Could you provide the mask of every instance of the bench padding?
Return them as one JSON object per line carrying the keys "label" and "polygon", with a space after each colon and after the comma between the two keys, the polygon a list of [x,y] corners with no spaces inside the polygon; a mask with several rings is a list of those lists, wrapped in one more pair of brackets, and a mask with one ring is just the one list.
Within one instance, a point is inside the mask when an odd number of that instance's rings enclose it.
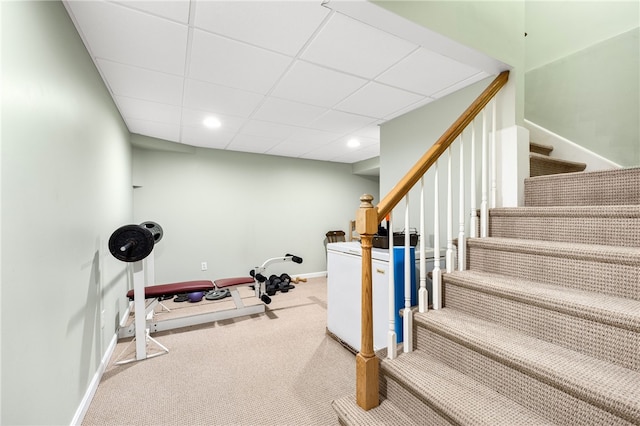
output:
{"label": "bench padding", "polygon": [[214,281],[216,287],[220,289],[233,286],[240,285],[249,285],[254,284],[254,279],[250,276],[246,277],[241,277],[229,278],[219,279]]}
{"label": "bench padding", "polygon": [[[181,282],[166,284],[145,287],[145,299],[167,296],[171,296],[183,293],[187,293],[201,291],[209,291],[215,289],[213,282],[208,280],[200,280],[194,281]],[[127,291],[127,297],[132,300],[134,299],[134,289]]]}

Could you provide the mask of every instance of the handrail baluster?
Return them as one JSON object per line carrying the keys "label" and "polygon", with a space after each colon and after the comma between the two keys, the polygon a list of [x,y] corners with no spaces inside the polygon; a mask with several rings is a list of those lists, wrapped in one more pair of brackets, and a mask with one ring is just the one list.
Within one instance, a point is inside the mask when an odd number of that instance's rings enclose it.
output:
{"label": "handrail baluster", "polygon": [[395,330],[395,318],[396,312],[394,299],[395,301],[395,269],[393,231],[392,221],[393,211],[390,211],[387,217],[387,229],[389,253],[388,278],[388,304],[389,310],[388,314],[389,318],[389,328],[387,336],[387,358],[394,359],[397,357],[397,334]]}
{"label": "handrail baluster", "polygon": [[419,236],[420,244],[420,286],[418,296],[419,312],[422,313],[427,312],[428,308],[428,291],[426,285],[426,279],[427,275],[426,266],[425,242],[426,238],[424,202],[424,175],[420,180],[420,232]]}
{"label": "handrail baluster", "polygon": [[413,348],[412,328],[413,326],[413,313],[411,309],[411,269],[414,265],[410,261],[410,237],[409,214],[410,209],[409,196],[408,192],[405,197],[406,202],[405,209],[405,223],[404,246],[404,299],[403,322],[403,352],[407,353],[412,352]]}
{"label": "handrail baluster", "polygon": [[453,261],[453,234],[452,229],[453,225],[452,214],[452,164],[451,147],[448,150],[448,157],[447,162],[448,166],[447,171],[447,220],[446,224],[447,230],[447,245],[445,261],[446,272],[450,273],[454,270]]}
{"label": "handrail baluster", "polygon": [[465,270],[465,256],[466,252],[465,229],[464,192],[464,153],[463,138],[461,133],[460,140],[460,150],[459,157],[460,161],[459,166],[459,219],[459,228],[457,249],[458,257],[458,270]]}
{"label": "handrail baluster", "polygon": [[434,268],[432,272],[432,290],[433,296],[432,301],[434,310],[442,308],[441,291],[441,280],[440,257],[439,225],[439,195],[438,162],[436,161],[434,168],[435,175],[434,176]]}

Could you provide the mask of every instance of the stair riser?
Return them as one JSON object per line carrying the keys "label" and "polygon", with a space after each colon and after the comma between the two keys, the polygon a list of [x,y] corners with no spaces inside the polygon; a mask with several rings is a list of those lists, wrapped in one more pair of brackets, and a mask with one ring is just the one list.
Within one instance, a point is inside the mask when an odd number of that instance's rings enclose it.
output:
{"label": "stair riser", "polygon": [[395,405],[407,416],[413,420],[416,424],[420,424],[438,426],[450,426],[452,424],[435,411],[421,399],[401,385],[395,378],[386,374],[383,370],[380,375],[380,393],[384,398],[392,400]]}
{"label": "stair riser", "polygon": [[451,367],[456,369],[516,401],[527,408],[540,413],[560,424],[585,426],[608,425],[628,425],[629,423],[603,410],[519,371],[487,357],[460,344],[456,343],[421,326],[416,325],[414,335],[414,348],[425,352]]}
{"label": "stair riser", "polygon": [[590,206],[601,205],[635,205],[640,204],[640,168],[601,172],[580,173],[525,179],[525,206]]}
{"label": "stair riser", "polygon": [[530,176],[532,177],[565,173],[570,173],[579,172],[583,171],[585,167],[571,164],[558,163],[549,161],[546,161],[546,159],[536,158],[530,158]]}
{"label": "stair riser", "polygon": [[510,252],[467,245],[467,265],[468,269],[500,274],[578,289],[602,293],[636,300],[640,300],[640,267],[634,265],[607,263],[595,260],[575,259],[566,259],[544,255],[528,253]]}
{"label": "stair riser", "polygon": [[553,149],[553,147],[551,146],[543,145],[532,143],[530,143],[530,152],[531,152],[543,155],[549,155]]}
{"label": "stair riser", "polygon": [[640,247],[640,218],[582,217],[550,217],[534,216],[530,217],[490,216],[489,225],[489,235],[493,237],[513,238],[574,243],[607,245],[629,247]]}
{"label": "stair riser", "polygon": [[471,314],[485,320],[492,321],[540,339],[550,342],[635,370],[640,371],[640,334],[629,330],[577,317],[552,310],[478,291],[449,283],[445,274],[445,306]]}

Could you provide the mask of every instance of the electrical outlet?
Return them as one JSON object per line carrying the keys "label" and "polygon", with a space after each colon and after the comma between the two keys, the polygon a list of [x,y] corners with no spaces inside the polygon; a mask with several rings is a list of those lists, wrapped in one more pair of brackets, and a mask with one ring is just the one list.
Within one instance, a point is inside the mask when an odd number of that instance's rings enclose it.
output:
{"label": "electrical outlet", "polygon": [[207,262],[201,262],[201,271],[206,271],[208,269],[207,264]]}

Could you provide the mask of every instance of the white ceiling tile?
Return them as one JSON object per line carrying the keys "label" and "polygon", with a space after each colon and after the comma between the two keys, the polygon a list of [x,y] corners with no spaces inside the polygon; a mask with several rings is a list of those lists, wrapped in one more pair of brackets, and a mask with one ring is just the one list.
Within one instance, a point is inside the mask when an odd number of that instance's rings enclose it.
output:
{"label": "white ceiling tile", "polygon": [[200,80],[240,89],[266,94],[274,85],[291,63],[293,59],[287,56],[208,33],[196,29],[194,32],[189,69],[189,77]]}
{"label": "white ceiling tile", "polygon": [[292,126],[257,120],[249,120],[239,133],[250,135],[260,136],[277,139],[285,139],[290,136],[300,128]]}
{"label": "white ceiling tile", "polygon": [[373,78],[384,71],[418,47],[418,46],[338,13],[334,14],[301,56],[302,59],[367,78]]}
{"label": "white ceiling tile", "polygon": [[190,6],[190,0],[152,1],[147,0],[137,1],[119,0],[115,2],[125,6],[134,8],[156,15],[186,24],[188,23]]}
{"label": "white ceiling tile", "polygon": [[265,96],[255,93],[226,87],[193,80],[187,80],[185,84],[185,94],[184,105],[189,108],[221,113],[243,117],[248,117],[257,107],[263,100]]}
{"label": "white ceiling tile", "polygon": [[309,127],[328,131],[341,134],[355,131],[368,125],[375,121],[373,118],[364,116],[347,113],[333,110],[329,110],[317,119],[312,122]]}
{"label": "white ceiling tile", "polygon": [[299,128],[293,135],[286,139],[283,143],[289,145],[294,145],[304,152],[308,152],[315,149],[332,142],[339,138],[339,134],[312,129]]}
{"label": "white ceiling tile", "polygon": [[271,94],[273,96],[304,103],[326,107],[330,107],[341,101],[366,84],[367,80],[341,73],[303,61],[296,61]]}
{"label": "white ceiling tile", "polygon": [[198,127],[182,126],[181,142],[187,144],[202,147],[220,149],[224,149],[234,136],[235,132],[220,131],[220,129],[209,129],[202,127]]}
{"label": "white ceiling tile", "polygon": [[297,126],[306,126],[326,111],[326,108],[318,107],[289,101],[275,98],[268,98],[255,113],[252,118],[265,121],[270,121],[282,124]]}
{"label": "white ceiling tile", "polygon": [[428,97],[422,99],[415,103],[409,104],[405,107],[390,114],[384,117],[385,121],[387,121],[400,116],[426,105],[435,99]]}
{"label": "white ceiling tile", "polygon": [[353,136],[367,138],[375,140],[379,140],[380,133],[380,129],[379,124],[376,123],[362,128],[352,133]]}
{"label": "white ceiling tile", "polygon": [[241,134],[237,134],[234,138],[230,145],[229,144],[228,149],[248,152],[261,153],[266,152],[282,141],[279,139],[271,138],[253,135]]}
{"label": "white ceiling tile", "polygon": [[180,75],[184,72],[188,31],[187,26],[112,3],[92,1],[73,1],[68,4],[80,25],[81,33],[90,47],[92,55],[98,58],[106,59],[168,73]]}
{"label": "white ceiling tile", "polygon": [[189,109],[185,108],[182,113],[182,120],[181,122],[182,126],[197,127],[204,127],[203,121],[209,117],[214,117],[221,121],[221,126],[217,129],[206,129],[211,131],[230,132],[236,132],[241,129],[243,125],[248,121],[244,118],[198,110]]}
{"label": "white ceiling tile", "polygon": [[115,99],[122,116],[126,119],[133,119],[178,125],[180,124],[181,110],[179,106],[146,101],[144,100],[116,96]]}
{"label": "white ceiling tile", "polygon": [[421,48],[379,76],[376,80],[390,85],[429,96],[442,89],[477,74],[479,70],[463,64],[436,53]]}
{"label": "white ceiling tile", "polygon": [[152,121],[148,121],[133,119],[126,119],[125,121],[130,132],[133,133],[157,138],[175,142],[179,142],[180,138],[180,127],[178,124],[160,123]]}
{"label": "white ceiling tile", "polygon": [[304,144],[297,141],[285,141],[272,148],[266,152],[267,154],[298,158],[299,157],[310,150],[311,148]]}
{"label": "white ceiling tile", "polygon": [[117,63],[105,60],[97,60],[98,64],[114,95],[119,96],[123,96],[174,105],[181,105],[182,101],[183,83],[184,79],[181,77]]}
{"label": "white ceiling tile", "polygon": [[336,106],[335,108],[339,110],[365,115],[372,117],[381,118],[385,117],[408,106],[424,99],[424,97],[416,94],[397,89],[384,85],[372,81],[363,88]]}
{"label": "white ceiling tile", "polygon": [[365,148],[355,151],[348,152],[339,156],[333,158],[332,161],[338,162],[351,163],[355,163],[359,161],[364,161],[376,157],[380,156],[379,145],[374,146],[366,147]]}
{"label": "white ceiling tile", "polygon": [[438,99],[470,85],[490,76],[484,72],[480,72],[470,77],[465,80],[458,82],[435,93],[431,96],[435,99]]}
{"label": "white ceiling tile", "polygon": [[321,1],[200,1],[195,4],[196,9],[195,26],[225,36],[286,54],[290,56],[295,56],[329,13],[328,9],[321,6]]}
{"label": "white ceiling tile", "polygon": [[301,155],[302,158],[311,159],[316,159],[318,160],[323,159],[327,159],[331,160],[334,158],[344,154],[351,150],[351,149],[346,146],[346,143],[342,142],[332,142],[334,143],[325,144],[311,149],[307,152]]}

